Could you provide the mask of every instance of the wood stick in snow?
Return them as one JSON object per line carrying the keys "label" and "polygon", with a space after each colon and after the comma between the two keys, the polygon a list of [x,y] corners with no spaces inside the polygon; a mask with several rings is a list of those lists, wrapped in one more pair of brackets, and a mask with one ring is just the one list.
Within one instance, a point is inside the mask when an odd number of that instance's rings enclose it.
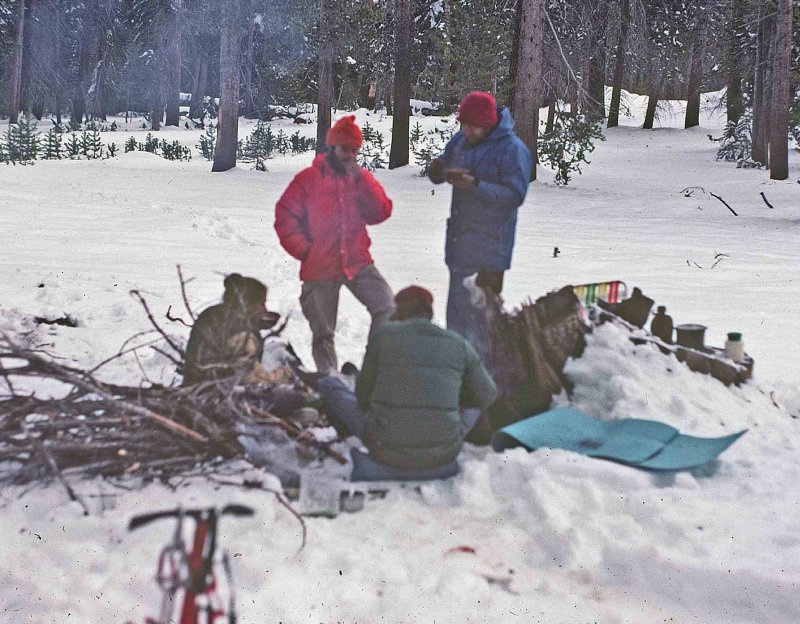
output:
{"label": "wood stick in snow", "polygon": [[726,206],[734,216],[738,216],[738,215],[730,205],[721,197],[717,195],[712,192],[710,195],[716,198]]}

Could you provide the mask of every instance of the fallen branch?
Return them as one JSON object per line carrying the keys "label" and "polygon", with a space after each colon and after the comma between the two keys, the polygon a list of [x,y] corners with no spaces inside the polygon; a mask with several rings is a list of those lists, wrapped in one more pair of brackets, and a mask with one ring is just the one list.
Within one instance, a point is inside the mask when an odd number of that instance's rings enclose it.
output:
{"label": "fallen branch", "polygon": [[760,195],[765,203],[770,209],[774,209],[774,207],[767,199],[764,193],[765,192],[760,192]]}
{"label": "fallen branch", "polygon": [[721,197],[717,195],[710,191],[710,195],[716,198],[726,206],[734,216],[738,216],[738,215],[730,205]]}
{"label": "fallen branch", "polygon": [[187,311],[193,323],[197,319],[191,308],[189,304],[186,289],[186,283],[183,276],[180,264],[178,264],[177,269],[180,285],[183,300]]}
{"label": "fallen branch", "polygon": [[134,289],[129,292],[137,298],[144,309],[150,322],[158,332],[165,340],[178,354],[182,359],[185,355],[184,352],[164,331],[156,322],[152,314],[146,301],[139,291]]}
{"label": "fallen branch", "polygon": [[90,515],[89,510],[84,501],[80,498],[77,495],[64,477],[55,460],[41,441],[37,441],[36,444],[38,451],[44,456],[54,475],[64,487],[70,499],[71,500],[80,504],[84,511],[84,516]]}

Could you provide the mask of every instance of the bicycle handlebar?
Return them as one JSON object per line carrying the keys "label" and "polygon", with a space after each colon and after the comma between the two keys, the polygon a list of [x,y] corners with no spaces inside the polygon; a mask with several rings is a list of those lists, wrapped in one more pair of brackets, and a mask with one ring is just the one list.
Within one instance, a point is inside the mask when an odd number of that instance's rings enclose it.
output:
{"label": "bicycle handlebar", "polygon": [[[127,530],[132,531],[155,521],[167,518],[176,518],[182,515],[190,517],[197,520],[204,514],[217,509],[212,507],[210,508],[186,509],[175,508],[175,509],[138,515],[131,518]],[[254,515],[255,511],[250,507],[244,505],[234,504],[229,504],[218,511],[219,515],[229,515],[237,517],[245,517]]]}

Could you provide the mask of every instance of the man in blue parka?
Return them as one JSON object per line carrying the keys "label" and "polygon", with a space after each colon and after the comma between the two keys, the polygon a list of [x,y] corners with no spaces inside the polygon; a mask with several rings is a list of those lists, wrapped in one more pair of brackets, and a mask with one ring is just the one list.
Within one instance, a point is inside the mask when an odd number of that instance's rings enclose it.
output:
{"label": "man in blue parka", "polygon": [[458,119],[462,127],[447,144],[442,155],[431,162],[428,175],[435,184],[449,182],[453,187],[451,214],[447,224],[445,260],[450,272],[450,281],[447,308],[447,327],[458,332],[472,343],[491,371],[493,366],[488,328],[479,312],[470,302],[470,293],[463,281],[477,272],[476,284],[498,295],[502,289],[504,272],[510,267],[516,229],[518,208],[525,199],[532,170],[531,152],[513,130],[514,122],[507,107],[498,109],[494,97],[487,92],[471,92],[464,97],[459,108]]}

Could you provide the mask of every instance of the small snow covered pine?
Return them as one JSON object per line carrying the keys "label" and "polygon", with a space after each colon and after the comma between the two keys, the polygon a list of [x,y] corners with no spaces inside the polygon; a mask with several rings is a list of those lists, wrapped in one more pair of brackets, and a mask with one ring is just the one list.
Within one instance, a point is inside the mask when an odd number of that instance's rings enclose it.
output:
{"label": "small snow covered pine", "polygon": [[24,164],[31,163],[38,157],[41,147],[40,134],[37,129],[36,122],[30,119],[25,115],[21,115],[17,124],[9,124],[5,137],[4,143],[5,161],[14,164]]}
{"label": "small snow covered pine", "polygon": [[709,134],[709,139],[720,143],[715,159],[738,163],[736,168],[762,168],[762,164],[752,160],[752,109],[747,109],[737,121],[728,121],[721,137],[715,139]]}
{"label": "small snow covered pine", "polygon": [[65,153],[68,158],[73,159],[79,158],[81,151],[81,145],[78,136],[75,132],[72,132],[67,140],[64,144]]}
{"label": "small snow covered pine", "polygon": [[211,161],[214,159],[216,139],[216,128],[211,122],[206,126],[204,134],[199,138],[199,143],[196,147],[207,160]]}
{"label": "small snow covered pine", "polygon": [[63,136],[61,127],[55,124],[47,133],[45,136],[43,158],[45,159],[54,160],[61,159],[64,151],[63,144]]}
{"label": "small snow covered pine", "polygon": [[587,155],[594,150],[596,140],[605,140],[599,125],[584,115],[572,116],[557,111],[552,133],[539,133],[538,157],[541,163],[548,165],[556,171],[555,181],[557,185],[568,185],[573,172],[581,173],[581,163],[588,164]]}

